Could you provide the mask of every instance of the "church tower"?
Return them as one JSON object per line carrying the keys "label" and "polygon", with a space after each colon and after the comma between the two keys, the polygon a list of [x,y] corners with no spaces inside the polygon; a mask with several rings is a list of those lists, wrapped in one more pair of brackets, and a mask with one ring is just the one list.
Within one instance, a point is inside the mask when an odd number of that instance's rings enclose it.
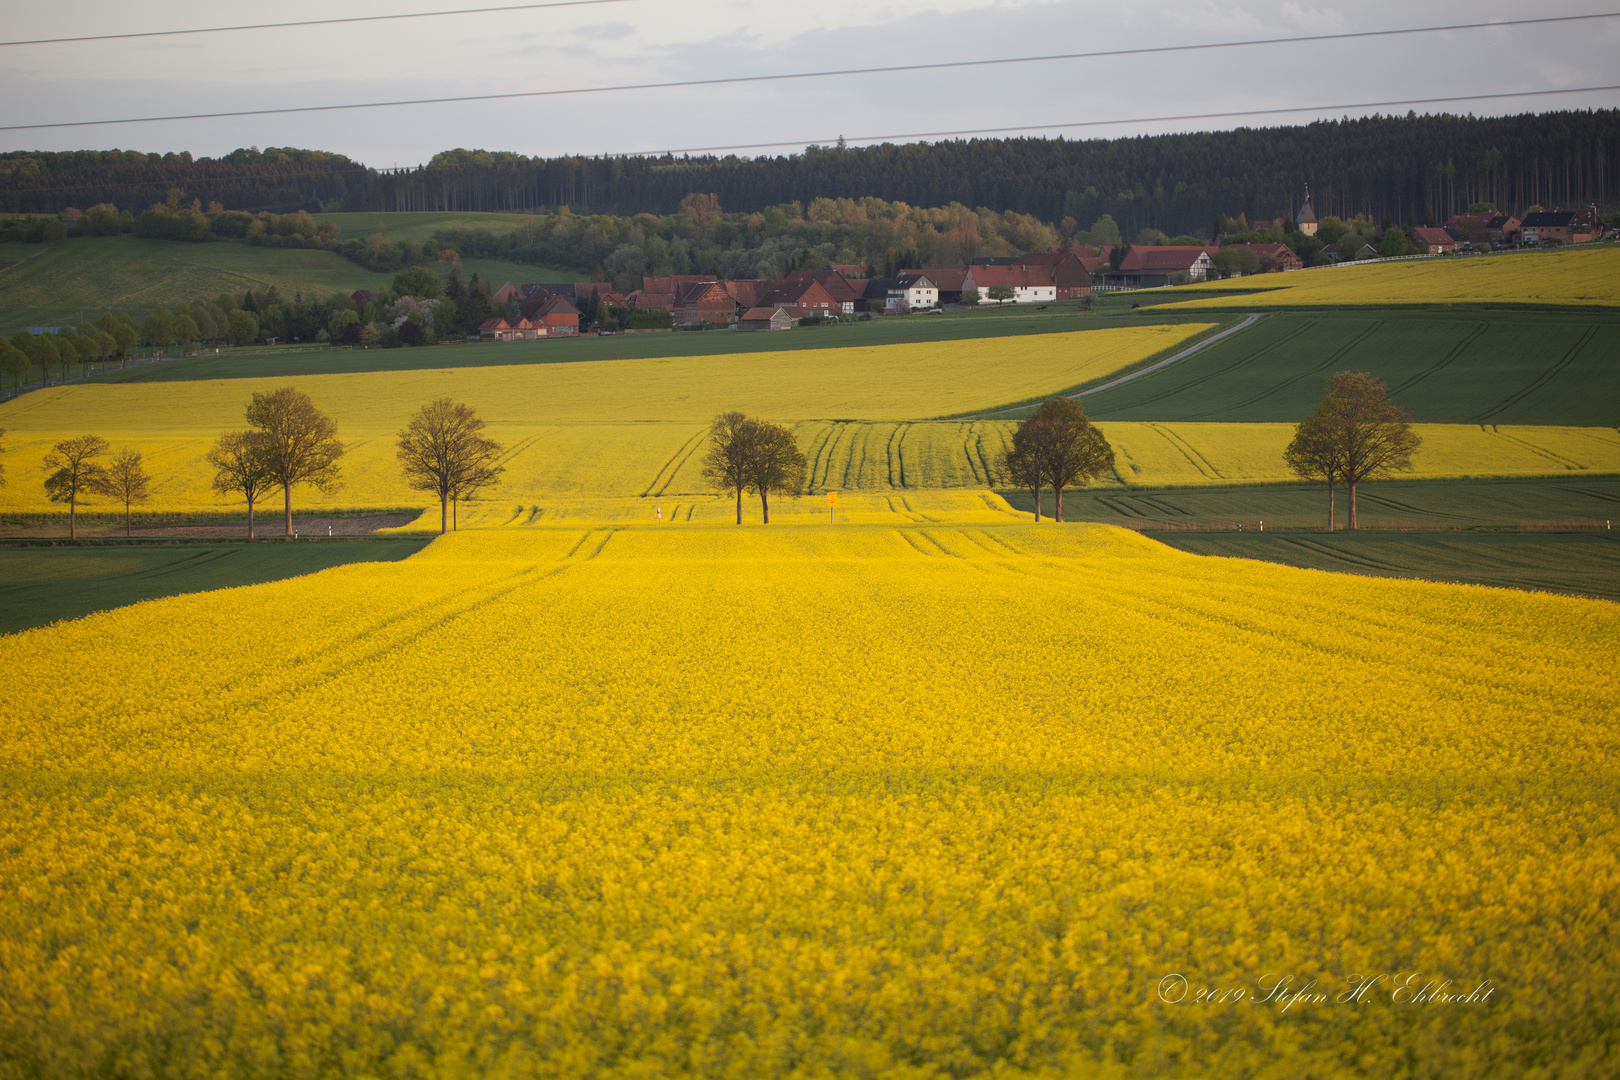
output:
{"label": "church tower", "polygon": [[1318,232],[1319,223],[1311,204],[1308,185],[1306,185],[1304,202],[1296,217],[1296,223],[1300,231],[1305,234],[1313,236]]}

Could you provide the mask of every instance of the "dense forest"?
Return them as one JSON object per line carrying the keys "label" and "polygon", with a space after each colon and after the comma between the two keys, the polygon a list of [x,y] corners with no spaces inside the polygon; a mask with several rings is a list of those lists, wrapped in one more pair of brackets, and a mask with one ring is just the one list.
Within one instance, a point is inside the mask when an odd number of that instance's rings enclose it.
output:
{"label": "dense forest", "polygon": [[217,159],[129,152],[15,153],[0,155],[0,212],[49,213],[102,203],[137,212],[179,190],[188,198],[240,211],[347,210],[545,211],[567,206],[577,213],[671,215],[692,192],[714,193],[727,212],[760,212],[785,203],[870,197],[922,206],[961,205],[1026,214],[1047,222],[1092,222],[1107,213],[1128,237],[1143,228],[1208,236],[1218,214],[1265,218],[1290,215],[1308,184],[1317,214],[1394,221],[1446,217],[1480,201],[1517,211],[1530,205],[1620,203],[1620,109],[1490,118],[1413,114],[1194,134],[1087,140],[1030,138],[962,140],[855,148],[813,147],[800,155],[751,158],[531,158],[512,153],[458,150],[441,153],[420,169],[372,171],[340,155],[293,149],[239,150]]}

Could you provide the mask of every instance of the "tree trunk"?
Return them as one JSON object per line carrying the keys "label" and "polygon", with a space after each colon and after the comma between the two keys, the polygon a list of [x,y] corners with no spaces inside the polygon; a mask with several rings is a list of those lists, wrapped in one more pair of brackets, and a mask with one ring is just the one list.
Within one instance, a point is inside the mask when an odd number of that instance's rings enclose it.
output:
{"label": "tree trunk", "polygon": [[447,495],[441,495],[441,536],[447,532],[449,511],[448,506],[449,500]]}
{"label": "tree trunk", "polygon": [[251,542],[255,537],[254,520],[254,505],[255,501],[252,497],[248,497],[248,538]]}
{"label": "tree trunk", "polygon": [[1035,520],[1038,524],[1042,519],[1042,510],[1041,503],[1042,489],[1038,486],[1033,489],[1035,509]]}
{"label": "tree trunk", "polygon": [[769,523],[768,497],[768,493],[766,488],[762,486],[760,490],[762,505],[762,516],[764,525]]}
{"label": "tree trunk", "polygon": [[70,542],[76,542],[76,491],[70,493]]}
{"label": "tree trunk", "polygon": [[1063,490],[1062,486],[1055,486],[1055,513],[1054,520],[1058,523],[1063,523],[1062,494]]}
{"label": "tree trunk", "polygon": [[1335,525],[1336,503],[1336,485],[1332,483],[1328,483],[1330,497],[1329,508],[1329,512],[1328,531],[1334,531]]}
{"label": "tree trunk", "polygon": [[742,525],[742,497],[743,489],[740,484],[736,489],[736,525]]}
{"label": "tree trunk", "polygon": [[284,485],[285,530],[285,536],[291,538],[293,534],[290,494],[290,485]]}
{"label": "tree trunk", "polygon": [[130,503],[126,500],[126,538],[131,537],[131,520]]}
{"label": "tree trunk", "polygon": [[1357,493],[1357,482],[1351,481],[1349,485],[1349,529],[1354,530],[1358,528],[1357,505],[1356,495]]}

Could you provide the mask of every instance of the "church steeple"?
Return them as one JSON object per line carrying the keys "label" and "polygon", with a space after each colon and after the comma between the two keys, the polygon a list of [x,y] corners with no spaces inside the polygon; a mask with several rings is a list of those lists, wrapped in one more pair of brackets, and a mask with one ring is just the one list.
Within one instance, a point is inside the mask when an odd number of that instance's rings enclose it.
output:
{"label": "church steeple", "polygon": [[1315,235],[1319,224],[1310,201],[1308,183],[1305,187],[1304,202],[1296,216],[1296,223],[1300,230],[1307,235]]}

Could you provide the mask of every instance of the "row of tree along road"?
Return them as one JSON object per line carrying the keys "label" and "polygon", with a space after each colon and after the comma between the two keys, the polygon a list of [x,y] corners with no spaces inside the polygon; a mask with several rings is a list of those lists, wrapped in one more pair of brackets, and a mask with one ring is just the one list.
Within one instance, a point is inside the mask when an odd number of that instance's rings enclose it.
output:
{"label": "row of tree along road", "polygon": [[[253,394],[245,410],[246,430],[222,433],[207,456],[216,492],[246,499],[248,538],[253,539],[255,505],[278,488],[283,493],[285,535],[293,537],[292,490],[301,484],[330,495],[342,485],[340,462],[344,452],[335,423],[302,391],[290,387]],[[1382,382],[1366,373],[1336,373],[1312,416],[1298,424],[1284,460],[1299,477],[1328,486],[1330,531],[1336,527],[1336,487],[1349,487],[1349,528],[1357,528],[1357,485],[1408,470],[1421,442],[1405,412],[1390,399]],[[484,436],[485,422],[468,406],[443,396],[421,407],[398,434],[397,455],[409,486],[433,493],[441,503],[441,534],[454,526],[459,501],[499,481],[503,446]],[[1074,398],[1055,397],[1018,424],[997,464],[1002,479],[1033,494],[1036,521],[1041,519],[1043,493],[1053,491],[1056,521],[1063,521],[1063,491],[1113,472],[1116,453]],[[796,498],[804,493],[808,461],[788,428],[732,410],[712,421],[702,473],[718,489],[735,495],[737,524],[742,524],[744,492],[759,494],[764,523],[769,523],[771,494]],[[123,502],[127,536],[132,506],[149,500],[152,481],[138,452],[125,448],[114,453],[106,440],[93,434],[59,441],[43,459],[47,497],[69,505],[70,539],[76,539],[76,508],[88,492]]]}

